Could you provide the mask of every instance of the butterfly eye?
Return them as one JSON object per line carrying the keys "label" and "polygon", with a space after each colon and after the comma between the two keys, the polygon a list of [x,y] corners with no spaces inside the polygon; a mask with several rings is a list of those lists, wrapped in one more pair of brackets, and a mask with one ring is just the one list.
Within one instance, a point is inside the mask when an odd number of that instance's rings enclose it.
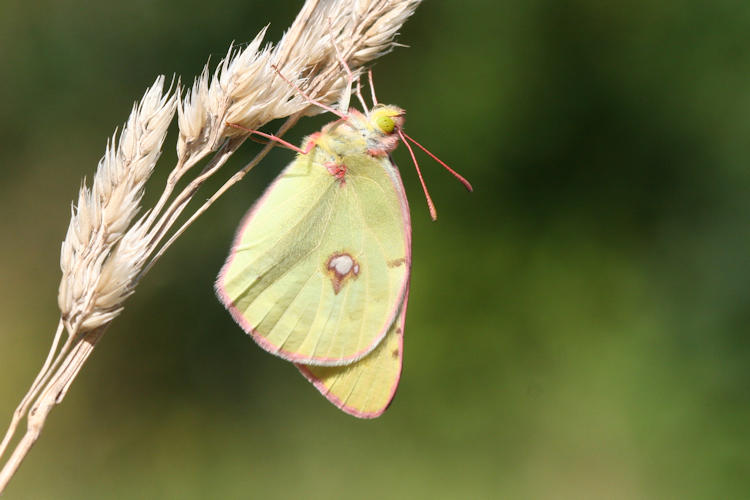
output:
{"label": "butterfly eye", "polygon": [[393,134],[398,129],[400,129],[404,121],[404,111],[400,108],[390,105],[378,105],[370,112],[369,119],[372,126],[384,134],[389,135]]}
{"label": "butterfly eye", "polygon": [[386,134],[392,134],[395,128],[395,123],[394,119],[390,116],[384,113],[378,113],[375,117],[375,123],[380,130]]}

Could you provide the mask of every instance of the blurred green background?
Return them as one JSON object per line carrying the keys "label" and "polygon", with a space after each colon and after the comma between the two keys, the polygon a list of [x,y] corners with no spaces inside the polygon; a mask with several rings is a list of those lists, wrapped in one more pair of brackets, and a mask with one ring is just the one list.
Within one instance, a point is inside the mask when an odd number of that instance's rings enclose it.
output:
{"label": "blurred green background", "polygon": [[[414,262],[402,384],[392,407],[377,421],[359,421],[336,410],[288,364],[265,353],[240,331],[214,297],[212,283],[243,213],[292,155],[279,149],[203,217],[147,277],[97,349],[7,491],[7,499],[160,498],[682,498],[747,498],[750,491],[750,195],[750,3],[742,1],[425,1],[403,29],[400,42],[410,45],[379,60],[374,71],[380,99],[408,109],[407,130],[474,182],[473,196],[423,155],[422,166],[441,218],[432,224],[414,171],[403,148],[396,152],[413,210]],[[190,82],[209,56],[216,62],[232,40],[246,41],[271,21],[270,40],[277,40],[293,18],[302,1],[146,1],[112,2],[0,0],[0,319],[0,419],[6,421],[41,364],[57,320],[58,253],[81,177],[91,178],[109,136],[157,74],[178,74]],[[154,198],[174,156],[173,133],[148,198]],[[331,118],[326,116],[303,120],[291,136],[295,141]],[[238,168],[255,150],[248,145],[231,164]]]}

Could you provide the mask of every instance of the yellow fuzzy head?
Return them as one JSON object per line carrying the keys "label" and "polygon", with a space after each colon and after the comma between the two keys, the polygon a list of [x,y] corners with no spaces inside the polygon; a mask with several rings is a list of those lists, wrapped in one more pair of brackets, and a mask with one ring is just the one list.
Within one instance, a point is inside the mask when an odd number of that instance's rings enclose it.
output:
{"label": "yellow fuzzy head", "polygon": [[382,105],[374,108],[370,113],[370,121],[373,126],[384,134],[389,135],[402,126],[404,121],[404,110],[395,106],[389,105]]}

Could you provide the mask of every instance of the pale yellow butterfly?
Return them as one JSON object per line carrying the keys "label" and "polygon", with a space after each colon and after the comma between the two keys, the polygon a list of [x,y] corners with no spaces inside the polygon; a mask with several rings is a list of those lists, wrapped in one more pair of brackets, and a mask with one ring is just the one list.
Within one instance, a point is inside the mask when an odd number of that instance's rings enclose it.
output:
{"label": "pale yellow butterfly", "polygon": [[[403,334],[408,295],[411,260],[411,228],[408,204],[400,175],[389,154],[401,140],[415,158],[407,139],[424,148],[403,132],[404,111],[396,106],[377,104],[373,91],[374,108],[364,113],[351,109],[345,113],[309,100],[339,115],[339,119],[307,138],[300,149],[274,136],[257,131],[250,131],[279,142],[299,152],[297,158],[276,179],[241,222],[229,256],[216,283],[217,294],[237,322],[265,350],[293,362],[326,398],[346,412],[361,418],[379,417],[393,399],[400,377],[403,355]],[[470,183],[441,162],[471,191]],[[434,206],[425,188],[431,215],[436,218]]]}

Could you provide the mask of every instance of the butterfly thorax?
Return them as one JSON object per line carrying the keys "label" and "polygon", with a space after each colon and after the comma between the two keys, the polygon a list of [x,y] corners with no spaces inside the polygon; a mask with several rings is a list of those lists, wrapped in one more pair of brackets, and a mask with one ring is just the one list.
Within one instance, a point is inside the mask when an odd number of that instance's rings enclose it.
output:
{"label": "butterfly thorax", "polygon": [[398,130],[402,127],[404,120],[404,110],[393,105],[378,105],[369,112],[365,114],[355,109],[350,109],[346,117],[328,124],[318,133],[308,139],[314,141],[318,147],[336,156],[343,157],[366,151],[368,155],[381,157],[386,155],[395,149],[399,141]]}

